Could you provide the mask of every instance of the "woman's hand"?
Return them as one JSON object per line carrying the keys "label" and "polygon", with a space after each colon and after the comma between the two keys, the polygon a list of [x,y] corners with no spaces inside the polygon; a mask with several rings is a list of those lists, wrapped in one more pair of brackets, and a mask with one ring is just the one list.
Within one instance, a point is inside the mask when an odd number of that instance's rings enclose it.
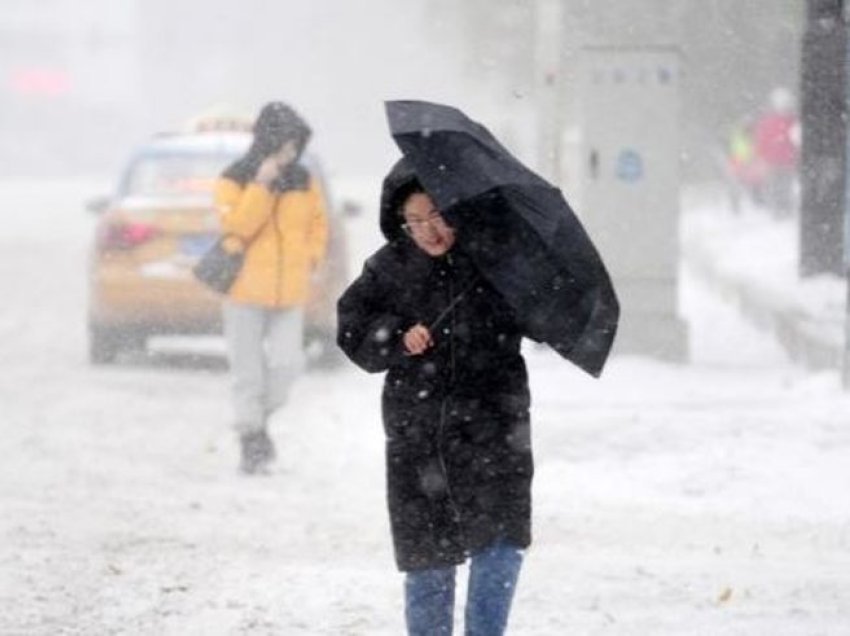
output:
{"label": "woman's hand", "polygon": [[295,161],[298,155],[298,148],[294,140],[287,140],[277,152],[269,156],[261,163],[259,168],[255,177],[255,181],[263,185],[269,185],[280,173],[284,169]]}
{"label": "woman's hand", "polygon": [[433,345],[433,341],[429,330],[423,324],[416,324],[407,331],[403,337],[403,342],[408,354],[413,355],[420,355]]}
{"label": "woman's hand", "polygon": [[280,163],[276,156],[272,155],[263,160],[258,169],[254,180],[261,185],[268,186],[278,175],[280,171]]}

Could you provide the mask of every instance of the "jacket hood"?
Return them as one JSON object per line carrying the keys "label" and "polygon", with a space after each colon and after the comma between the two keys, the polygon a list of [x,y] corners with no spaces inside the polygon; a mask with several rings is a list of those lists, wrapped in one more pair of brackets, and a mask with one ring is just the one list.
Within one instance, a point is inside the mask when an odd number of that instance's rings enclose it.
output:
{"label": "jacket hood", "polygon": [[387,240],[391,242],[406,237],[401,227],[403,219],[399,212],[399,208],[408,195],[420,184],[416,174],[408,161],[402,157],[392,168],[383,181],[380,205],[380,229]]}
{"label": "jacket hood", "polygon": [[295,140],[299,157],[304,149],[311,135],[311,130],[304,119],[293,109],[282,102],[270,102],[263,107],[258,116],[253,128],[254,138],[250,154],[255,154],[264,159],[279,150],[284,143],[290,140]]}
{"label": "jacket hood", "polygon": [[292,140],[296,141],[297,158],[272,184],[272,191],[281,192],[293,189],[306,189],[309,182],[309,173],[297,163],[302,154],[311,135],[311,130],[304,119],[293,109],[282,102],[270,102],[261,109],[253,128],[253,141],[246,154],[232,164],[224,171],[223,176],[243,185],[254,178],[259,167],[265,159],[279,150],[285,142]]}

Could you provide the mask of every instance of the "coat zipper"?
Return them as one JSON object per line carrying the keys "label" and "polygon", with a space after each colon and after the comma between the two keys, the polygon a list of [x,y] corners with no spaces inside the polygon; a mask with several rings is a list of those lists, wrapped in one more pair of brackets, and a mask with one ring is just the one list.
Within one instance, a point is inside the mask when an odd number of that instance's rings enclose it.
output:
{"label": "coat zipper", "polygon": [[[466,545],[465,535],[460,513],[451,490],[449,471],[443,453],[444,434],[446,422],[446,413],[451,399],[447,396],[442,399],[438,433],[437,448],[438,460],[444,476],[448,502],[454,522],[457,524],[463,545]],[[453,386],[455,378],[455,313],[452,309],[451,316],[451,324],[449,337],[450,359],[450,369],[449,386]],[[448,283],[449,287],[449,293],[448,297],[450,301],[454,298],[453,272],[450,272]],[[447,256],[448,264],[452,264],[451,257]]]}
{"label": "coat zipper", "polygon": [[451,487],[448,468],[443,453],[443,441],[446,418],[446,412],[450,398],[445,397],[442,401],[441,405],[440,422],[438,433],[437,448],[437,453],[438,461],[444,476],[446,487],[446,492],[453,519],[457,523],[462,535],[463,533],[459,510],[454,499]]}

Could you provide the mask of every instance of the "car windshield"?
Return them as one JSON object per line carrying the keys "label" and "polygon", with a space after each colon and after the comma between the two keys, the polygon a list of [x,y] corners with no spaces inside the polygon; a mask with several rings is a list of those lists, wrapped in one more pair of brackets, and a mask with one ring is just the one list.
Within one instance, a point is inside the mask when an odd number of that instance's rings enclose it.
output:
{"label": "car windshield", "polygon": [[132,196],[189,196],[201,194],[211,194],[215,180],[227,165],[235,159],[236,155],[225,153],[205,154],[193,153],[183,154],[164,154],[141,156],[133,163],[124,185],[124,194]]}

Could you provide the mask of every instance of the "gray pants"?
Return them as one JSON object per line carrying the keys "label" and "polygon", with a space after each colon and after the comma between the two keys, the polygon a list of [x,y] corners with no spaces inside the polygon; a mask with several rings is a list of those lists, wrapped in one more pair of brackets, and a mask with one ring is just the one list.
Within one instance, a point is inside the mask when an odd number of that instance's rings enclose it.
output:
{"label": "gray pants", "polygon": [[286,402],[291,386],[303,370],[305,365],[303,349],[303,309],[299,307],[276,309],[261,306],[226,301],[223,306],[224,330],[232,379],[232,392],[235,415],[235,429],[241,434],[261,431],[265,428],[267,417]]}

